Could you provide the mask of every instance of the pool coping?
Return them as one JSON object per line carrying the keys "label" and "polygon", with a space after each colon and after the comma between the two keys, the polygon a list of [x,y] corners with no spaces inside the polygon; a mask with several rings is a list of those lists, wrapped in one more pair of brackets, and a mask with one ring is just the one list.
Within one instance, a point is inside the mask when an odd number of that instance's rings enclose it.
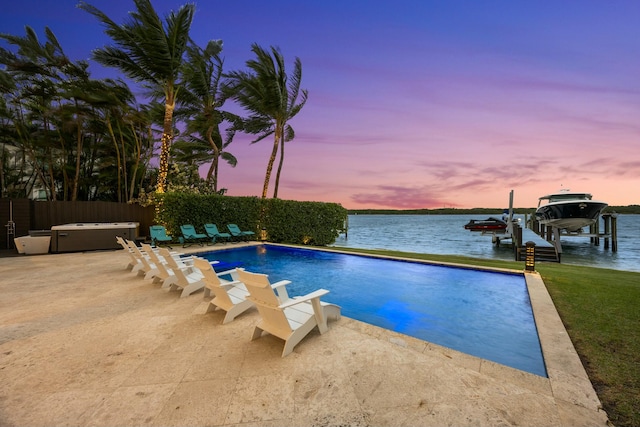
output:
{"label": "pool coping", "polygon": [[[584,408],[586,418],[595,412],[606,422],[607,416],[559,315],[543,281],[539,273],[522,270],[489,267],[384,255],[363,253],[331,248],[307,247],[266,242],[247,242],[244,246],[256,246],[264,244],[301,249],[315,250],[378,258],[496,272],[523,275],[527,286],[547,374],[547,378],[501,364],[393,331],[348,318],[348,327],[375,337],[418,352],[436,352],[450,359],[452,363],[500,380],[507,378],[510,382],[538,393],[552,397],[558,402],[562,402],[567,405],[566,411],[559,407],[560,414],[566,414],[569,422],[576,408]],[[205,250],[210,251],[223,250],[232,248],[222,246]],[[191,253],[206,252],[202,248]]]}

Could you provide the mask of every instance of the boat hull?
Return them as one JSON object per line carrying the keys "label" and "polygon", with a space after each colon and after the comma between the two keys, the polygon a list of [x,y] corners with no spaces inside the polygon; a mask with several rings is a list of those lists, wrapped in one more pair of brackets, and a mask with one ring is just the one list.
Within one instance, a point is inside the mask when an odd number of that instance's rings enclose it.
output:
{"label": "boat hull", "polygon": [[607,203],[584,200],[579,201],[550,203],[539,207],[535,214],[537,221],[542,224],[561,229],[565,229],[568,231],[577,231],[587,226],[594,224],[598,219],[602,211],[607,205]]}

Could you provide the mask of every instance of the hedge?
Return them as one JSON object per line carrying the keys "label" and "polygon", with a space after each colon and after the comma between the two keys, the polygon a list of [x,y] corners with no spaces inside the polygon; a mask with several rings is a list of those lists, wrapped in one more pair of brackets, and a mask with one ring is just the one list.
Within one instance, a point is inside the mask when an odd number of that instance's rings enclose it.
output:
{"label": "hedge", "polygon": [[221,232],[226,232],[226,224],[235,223],[243,230],[254,231],[256,239],[260,239],[262,230],[266,231],[266,239],[271,242],[323,246],[333,243],[343,228],[348,215],[346,209],[335,203],[308,202],[274,199],[261,199],[257,197],[236,197],[217,195],[203,195],[171,192],[156,196],[156,223],[164,225],[171,236],[181,236],[180,225],[193,224],[198,232],[204,233],[204,223],[215,223]]}

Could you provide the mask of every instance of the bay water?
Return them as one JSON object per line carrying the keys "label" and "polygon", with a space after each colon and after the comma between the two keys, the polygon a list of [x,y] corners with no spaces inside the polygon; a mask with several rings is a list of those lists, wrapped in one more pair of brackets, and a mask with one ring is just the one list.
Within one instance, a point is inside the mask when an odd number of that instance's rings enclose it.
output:
{"label": "bay water", "polygon": [[[332,246],[349,248],[377,249],[430,254],[459,255],[480,258],[510,260],[514,260],[514,253],[509,241],[498,246],[492,243],[491,235],[468,231],[463,226],[472,219],[485,219],[489,216],[502,217],[501,211],[493,215],[348,215],[348,233],[340,235]],[[608,249],[604,249],[604,239],[600,237],[600,244],[595,246],[589,237],[561,237],[563,251],[561,263],[640,272],[640,214],[619,214],[617,218],[617,251],[613,253],[610,243]],[[524,215],[514,215],[523,225],[525,220]],[[600,230],[605,229],[601,223]]]}

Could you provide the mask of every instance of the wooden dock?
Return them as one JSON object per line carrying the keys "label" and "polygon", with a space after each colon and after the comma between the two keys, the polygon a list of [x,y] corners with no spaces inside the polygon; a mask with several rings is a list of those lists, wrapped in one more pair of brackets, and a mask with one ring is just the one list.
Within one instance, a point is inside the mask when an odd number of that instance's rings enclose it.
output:
{"label": "wooden dock", "polygon": [[535,243],[534,253],[536,261],[560,262],[560,253],[554,245],[530,229],[526,228],[527,219],[525,215],[525,227],[522,227],[519,221],[513,218],[513,190],[511,190],[509,200],[509,206],[508,213],[505,219],[508,227],[504,230],[486,231],[481,234],[492,236],[492,243],[499,245],[506,241],[510,241],[514,252],[515,261],[525,261],[526,253],[526,243],[531,242]]}

